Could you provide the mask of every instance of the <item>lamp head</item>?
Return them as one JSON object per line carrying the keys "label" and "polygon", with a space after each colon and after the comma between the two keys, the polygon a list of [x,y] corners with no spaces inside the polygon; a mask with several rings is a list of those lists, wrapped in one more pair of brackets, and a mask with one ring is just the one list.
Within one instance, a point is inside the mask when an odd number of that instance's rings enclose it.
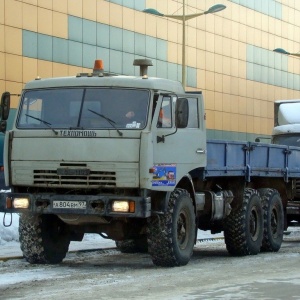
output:
{"label": "lamp head", "polygon": [[203,13],[207,14],[214,13],[224,10],[226,7],[225,5],[221,4],[217,4],[215,5],[214,5],[208,9],[208,10]]}
{"label": "lamp head", "polygon": [[144,9],[143,12],[159,16],[163,16],[165,15],[161,13],[155,9],[151,8],[147,9]]}
{"label": "lamp head", "polygon": [[290,55],[290,53],[285,50],[281,48],[277,48],[272,51],[283,54]]}

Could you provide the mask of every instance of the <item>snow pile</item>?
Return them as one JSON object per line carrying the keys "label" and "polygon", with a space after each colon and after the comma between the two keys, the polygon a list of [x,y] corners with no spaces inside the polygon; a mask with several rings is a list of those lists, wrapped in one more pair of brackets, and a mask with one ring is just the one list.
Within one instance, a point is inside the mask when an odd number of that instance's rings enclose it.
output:
{"label": "snow pile", "polygon": [[[19,215],[17,214],[6,214],[0,212],[0,245],[6,244],[7,242],[18,241],[19,241],[18,227],[19,223]],[[12,222],[11,226],[7,227],[10,223],[11,222]],[[4,216],[5,214],[5,219],[4,220]]]}

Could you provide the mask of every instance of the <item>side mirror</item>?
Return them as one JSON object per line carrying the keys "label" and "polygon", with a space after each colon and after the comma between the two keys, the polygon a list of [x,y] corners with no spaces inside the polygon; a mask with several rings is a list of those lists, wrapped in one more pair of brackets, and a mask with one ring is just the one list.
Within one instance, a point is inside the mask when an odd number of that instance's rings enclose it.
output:
{"label": "side mirror", "polygon": [[186,128],[188,123],[189,115],[189,107],[188,100],[185,98],[178,98],[176,102],[175,119],[175,123],[177,128]]}
{"label": "side mirror", "polygon": [[1,119],[2,121],[6,121],[8,119],[10,107],[10,94],[9,92],[5,92],[2,94],[0,106],[1,108]]}

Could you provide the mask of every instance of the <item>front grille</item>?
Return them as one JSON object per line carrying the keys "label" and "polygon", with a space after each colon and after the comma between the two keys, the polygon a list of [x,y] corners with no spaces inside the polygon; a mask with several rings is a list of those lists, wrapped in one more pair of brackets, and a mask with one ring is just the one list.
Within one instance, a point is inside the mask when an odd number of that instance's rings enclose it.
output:
{"label": "front grille", "polygon": [[107,188],[116,187],[116,172],[100,171],[90,171],[89,175],[58,175],[56,170],[33,170],[34,180],[34,184],[41,186],[49,186],[53,187],[66,186],[70,186],[96,188],[100,187]]}

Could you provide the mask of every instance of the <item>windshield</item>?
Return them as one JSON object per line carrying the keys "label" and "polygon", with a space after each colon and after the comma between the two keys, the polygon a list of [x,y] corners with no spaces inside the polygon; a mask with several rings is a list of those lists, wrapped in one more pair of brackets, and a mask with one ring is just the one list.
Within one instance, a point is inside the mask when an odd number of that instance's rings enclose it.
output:
{"label": "windshield", "polygon": [[295,146],[299,147],[300,145],[300,133],[290,133],[292,134],[287,134],[277,135],[273,136],[272,141],[273,144],[285,145],[290,146]]}
{"label": "windshield", "polygon": [[23,95],[17,123],[17,127],[26,129],[30,128],[53,129],[57,128],[70,129],[141,129],[145,127],[147,119],[149,100],[149,91],[145,90],[139,90],[115,88],[65,88],[63,89],[48,89],[27,91]]}

